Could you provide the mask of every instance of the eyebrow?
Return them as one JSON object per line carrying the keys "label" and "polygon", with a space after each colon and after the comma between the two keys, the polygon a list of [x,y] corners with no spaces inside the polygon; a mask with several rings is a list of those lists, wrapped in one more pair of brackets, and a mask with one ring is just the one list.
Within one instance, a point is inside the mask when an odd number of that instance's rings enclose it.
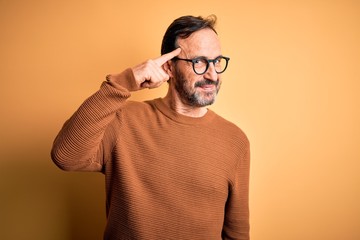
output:
{"label": "eyebrow", "polygon": [[201,58],[210,59],[211,60],[216,59],[220,57],[223,57],[223,55],[219,55],[214,58],[212,58],[212,59],[205,56],[196,56],[191,59]]}
{"label": "eyebrow", "polygon": [[[184,52],[186,58],[188,59],[192,59],[203,58],[208,59],[212,60],[211,59],[207,57],[202,55],[198,56],[194,55],[196,56],[188,55],[188,54],[182,47],[180,44],[177,44],[177,48],[178,46],[181,50],[181,52]],[[216,57],[212,59],[215,59],[221,57],[223,57],[223,55],[221,54]]]}

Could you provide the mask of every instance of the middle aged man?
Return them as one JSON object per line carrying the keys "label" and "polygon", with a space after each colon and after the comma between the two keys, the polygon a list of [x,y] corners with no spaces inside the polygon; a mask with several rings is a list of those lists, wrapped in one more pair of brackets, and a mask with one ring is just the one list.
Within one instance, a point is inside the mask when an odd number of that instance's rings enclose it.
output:
{"label": "middle aged man", "polygon": [[[221,75],[227,67],[229,58],[222,56],[219,39],[214,27],[216,17],[207,18],[188,16],[184,16],[175,20],[168,28],[163,39],[161,56],[128,69],[119,74],[111,74],[96,93],[89,97],[65,124],[55,140],[52,151],[52,159],[63,170],[94,171],[104,172],[106,181],[106,203],[107,223],[103,239],[133,239],[137,240],[182,239],[192,240],[249,239],[249,217],[248,200],[250,153],[248,138],[238,127],[209,110],[207,106],[214,102],[221,85]],[[128,101],[131,92],[146,88],[155,88],[168,81],[169,83],[166,97],[143,102]]]}

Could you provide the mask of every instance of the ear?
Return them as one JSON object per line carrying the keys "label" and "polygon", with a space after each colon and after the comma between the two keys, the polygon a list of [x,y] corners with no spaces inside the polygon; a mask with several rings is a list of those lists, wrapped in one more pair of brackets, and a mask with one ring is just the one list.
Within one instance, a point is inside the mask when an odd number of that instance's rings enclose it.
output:
{"label": "ear", "polygon": [[164,64],[162,66],[163,70],[168,74],[170,78],[173,78],[174,76],[174,68],[173,61],[170,60],[168,61]]}

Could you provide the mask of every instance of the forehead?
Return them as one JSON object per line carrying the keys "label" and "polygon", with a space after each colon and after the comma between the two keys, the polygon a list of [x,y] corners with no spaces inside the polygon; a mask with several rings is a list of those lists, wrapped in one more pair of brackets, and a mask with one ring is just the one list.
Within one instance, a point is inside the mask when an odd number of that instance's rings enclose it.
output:
{"label": "forehead", "polygon": [[217,35],[212,29],[206,28],[207,29],[202,29],[191,34],[188,38],[182,39],[178,39],[178,44],[182,50],[180,55],[191,58],[192,57],[203,56],[211,58],[217,57],[217,56],[221,55],[221,48],[219,39]]}

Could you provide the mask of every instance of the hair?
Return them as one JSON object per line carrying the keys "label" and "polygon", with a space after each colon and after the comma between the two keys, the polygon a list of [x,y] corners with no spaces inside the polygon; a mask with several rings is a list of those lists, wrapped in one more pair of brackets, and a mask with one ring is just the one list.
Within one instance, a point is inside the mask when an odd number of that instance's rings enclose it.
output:
{"label": "hair", "polygon": [[206,18],[200,17],[202,16],[196,17],[188,15],[187,16],[183,16],[176,19],[171,24],[168,28],[165,33],[162,41],[161,52],[162,55],[170,52],[174,50],[178,47],[177,42],[178,38],[182,38],[184,39],[188,37],[193,33],[202,29],[209,28],[213,30],[216,34],[215,26],[217,18],[215,15],[211,15]]}

